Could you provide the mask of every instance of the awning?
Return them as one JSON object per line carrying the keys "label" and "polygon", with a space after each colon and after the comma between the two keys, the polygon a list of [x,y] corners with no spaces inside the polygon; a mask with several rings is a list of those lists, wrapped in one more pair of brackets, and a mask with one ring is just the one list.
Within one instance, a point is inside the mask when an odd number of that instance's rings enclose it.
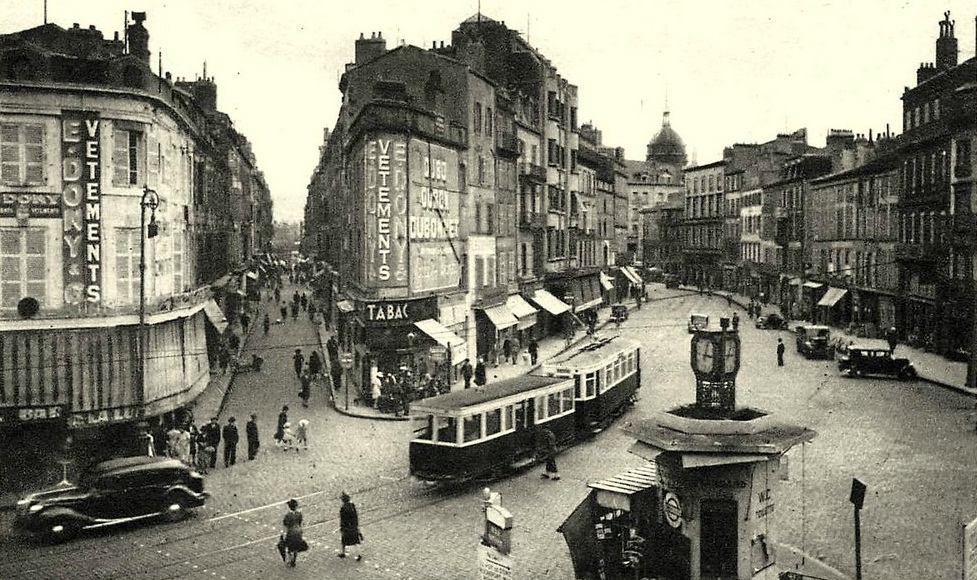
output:
{"label": "awning", "polygon": [[602,272],[600,274],[600,281],[603,289],[608,291],[614,289],[613,278]]}
{"label": "awning", "polygon": [[497,329],[501,330],[517,325],[519,321],[507,307],[502,305],[484,309],[483,311]]}
{"label": "awning", "polygon": [[256,280],[258,279],[258,275],[256,272],[252,271],[248,271],[246,275],[249,278]]}
{"label": "awning", "polygon": [[215,300],[211,299],[204,303],[204,310],[207,317],[218,333],[223,334],[228,326],[228,322],[223,312]]}
{"label": "awning", "polygon": [[658,471],[655,464],[650,463],[644,466],[626,471],[613,477],[588,484],[590,488],[597,490],[596,498],[598,505],[606,508],[619,509],[631,511],[630,499],[633,494],[655,488],[658,482]]}
{"label": "awning", "polygon": [[226,286],[232,277],[229,275],[225,275],[220,278],[210,285],[212,288],[216,288]]}
{"label": "awning", "polygon": [[833,307],[847,292],[848,290],[831,287],[829,287],[825,294],[817,304],[817,306]]}
{"label": "awning", "polygon": [[533,326],[537,321],[537,310],[524,300],[519,294],[508,296],[506,306],[518,320],[518,329],[521,330]]}
{"label": "awning", "polygon": [[799,278],[791,278],[789,282],[789,285],[794,286],[800,286],[801,284],[801,279]]}
{"label": "awning", "polygon": [[413,323],[416,327],[438,343],[450,349],[452,364],[456,364],[467,358],[465,341],[460,338],[456,334],[436,320],[432,319],[426,319]]}
{"label": "awning", "polygon": [[547,291],[542,289],[534,292],[532,299],[533,301],[552,315],[559,315],[570,310],[569,306],[557,298]]}
{"label": "awning", "polygon": [[621,270],[632,284],[640,286],[642,283],[641,279],[631,266],[622,266]]}
{"label": "awning", "polygon": [[342,312],[349,313],[355,310],[353,303],[348,300],[341,300],[336,303],[337,308]]}
{"label": "awning", "polygon": [[809,281],[808,282],[804,282],[803,287],[807,288],[816,289],[820,288],[824,285],[823,284],[815,282]]}

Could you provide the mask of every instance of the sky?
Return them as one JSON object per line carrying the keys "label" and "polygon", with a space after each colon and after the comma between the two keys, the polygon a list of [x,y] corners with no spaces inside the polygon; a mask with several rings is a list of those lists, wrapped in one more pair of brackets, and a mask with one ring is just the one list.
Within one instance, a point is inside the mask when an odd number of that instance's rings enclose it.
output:
{"label": "sky", "polygon": [[[578,119],[602,130],[604,145],[624,147],[627,159],[644,159],[646,145],[660,129],[666,98],[672,126],[684,140],[690,160],[702,164],[721,159],[723,147],[736,143],[759,143],[806,126],[810,145],[823,146],[828,129],[849,129],[857,133],[901,132],[901,93],[915,82],[915,71],[921,62],[933,62],[942,12],[950,10],[960,48],[959,62],[974,56],[977,6],[972,0],[587,0],[414,0],[87,0],[47,0],[47,20],[64,28],[94,25],[107,38],[123,30],[125,11],[146,11],[154,72],[161,52],[163,68],[175,77],[196,78],[206,72],[218,85],[218,108],[231,116],[237,130],[249,139],[271,191],[276,221],[301,221],[308,186],[323,140],[323,128],[333,128],[342,98],[337,85],[345,64],[354,60],[354,39],[380,31],[391,49],[402,42],[428,49],[434,41],[448,43],[457,24],[478,12],[519,32],[555,65],[563,78],[578,86]],[[0,35],[43,25],[45,0],[0,0]]]}

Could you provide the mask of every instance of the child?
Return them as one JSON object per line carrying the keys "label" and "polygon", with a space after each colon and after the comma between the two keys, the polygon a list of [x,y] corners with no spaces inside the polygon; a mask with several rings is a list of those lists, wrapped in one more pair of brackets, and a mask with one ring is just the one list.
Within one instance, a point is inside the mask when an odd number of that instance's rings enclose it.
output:
{"label": "child", "polygon": [[202,474],[207,475],[212,458],[217,451],[212,445],[201,445],[198,449],[196,460],[197,471]]}
{"label": "child", "polygon": [[299,420],[295,435],[295,439],[296,451],[301,444],[301,449],[308,450],[308,443],[307,439],[308,435],[308,428],[309,421],[305,419]]}
{"label": "child", "polygon": [[281,445],[284,451],[292,449],[295,442],[295,437],[294,433],[291,428],[291,422],[286,422],[283,427],[283,432],[281,441]]}

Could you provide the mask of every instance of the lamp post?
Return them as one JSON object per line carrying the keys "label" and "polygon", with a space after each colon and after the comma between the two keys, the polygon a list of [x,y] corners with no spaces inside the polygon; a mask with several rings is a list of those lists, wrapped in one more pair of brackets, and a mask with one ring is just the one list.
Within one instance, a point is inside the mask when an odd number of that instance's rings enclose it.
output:
{"label": "lamp post", "polygon": [[349,351],[342,351],[339,356],[340,367],[343,369],[343,380],[345,391],[345,410],[349,410],[349,369],[352,368],[354,360],[353,353]]}
{"label": "lamp post", "polygon": [[[139,293],[139,320],[138,339],[137,344],[139,397],[145,397],[145,355],[144,351],[145,339],[145,276],[146,262],[145,253],[146,239],[155,237],[158,233],[158,225],[155,219],[155,212],[159,204],[159,197],[156,191],[145,185],[140,204],[140,232]],[[145,221],[147,207],[151,212],[148,228]]]}

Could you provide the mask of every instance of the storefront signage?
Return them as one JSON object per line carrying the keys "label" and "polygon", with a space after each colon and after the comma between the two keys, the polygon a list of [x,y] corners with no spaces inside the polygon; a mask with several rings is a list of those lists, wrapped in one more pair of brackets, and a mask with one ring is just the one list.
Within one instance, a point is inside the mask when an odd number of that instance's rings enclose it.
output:
{"label": "storefront signage", "polygon": [[674,528],[678,528],[681,524],[682,518],[682,505],[680,500],[677,495],[672,492],[666,492],[663,497],[663,512],[669,525]]}
{"label": "storefront signage", "polygon": [[425,243],[412,243],[410,251],[411,260],[410,277],[410,287],[413,292],[420,292],[459,287],[461,280],[461,266],[458,258],[448,242],[427,242]]}
{"label": "storefront signage", "polygon": [[405,141],[386,136],[382,136],[367,142],[364,148],[364,200],[367,248],[366,257],[366,279],[379,287],[397,287],[407,285],[407,246],[408,242],[407,221],[408,210],[407,195],[407,146]]}
{"label": "storefront signage", "polygon": [[57,405],[52,406],[24,407],[7,409],[4,413],[0,413],[0,423],[13,422],[28,422],[50,420],[61,418],[64,414],[63,406]]}
{"label": "storefront signage", "polygon": [[26,211],[28,218],[60,218],[62,214],[61,207],[61,195],[57,194],[0,192],[0,217],[15,217],[18,213],[18,209],[22,212]]}
{"label": "storefront signage", "polygon": [[100,218],[101,208],[101,189],[100,121],[98,113],[89,111],[65,111],[62,120],[62,183],[61,201],[63,221],[63,247],[64,298],[66,303],[74,305],[82,302],[97,303],[101,302],[101,246],[102,238]]}
{"label": "storefront signage", "polygon": [[767,517],[774,512],[774,504],[772,498],[770,489],[765,489],[757,493],[757,501],[756,499],[757,508],[754,512],[754,516],[758,519]]}
{"label": "storefront signage", "polygon": [[142,407],[120,407],[120,408],[96,410],[88,412],[80,412],[72,413],[69,419],[69,426],[74,427],[81,427],[133,420],[142,416]]}
{"label": "storefront signage", "polygon": [[397,300],[374,302],[365,302],[360,304],[361,320],[367,325],[395,325],[408,324],[430,318],[437,318],[437,307],[436,298],[426,298],[426,299],[402,301]]}

